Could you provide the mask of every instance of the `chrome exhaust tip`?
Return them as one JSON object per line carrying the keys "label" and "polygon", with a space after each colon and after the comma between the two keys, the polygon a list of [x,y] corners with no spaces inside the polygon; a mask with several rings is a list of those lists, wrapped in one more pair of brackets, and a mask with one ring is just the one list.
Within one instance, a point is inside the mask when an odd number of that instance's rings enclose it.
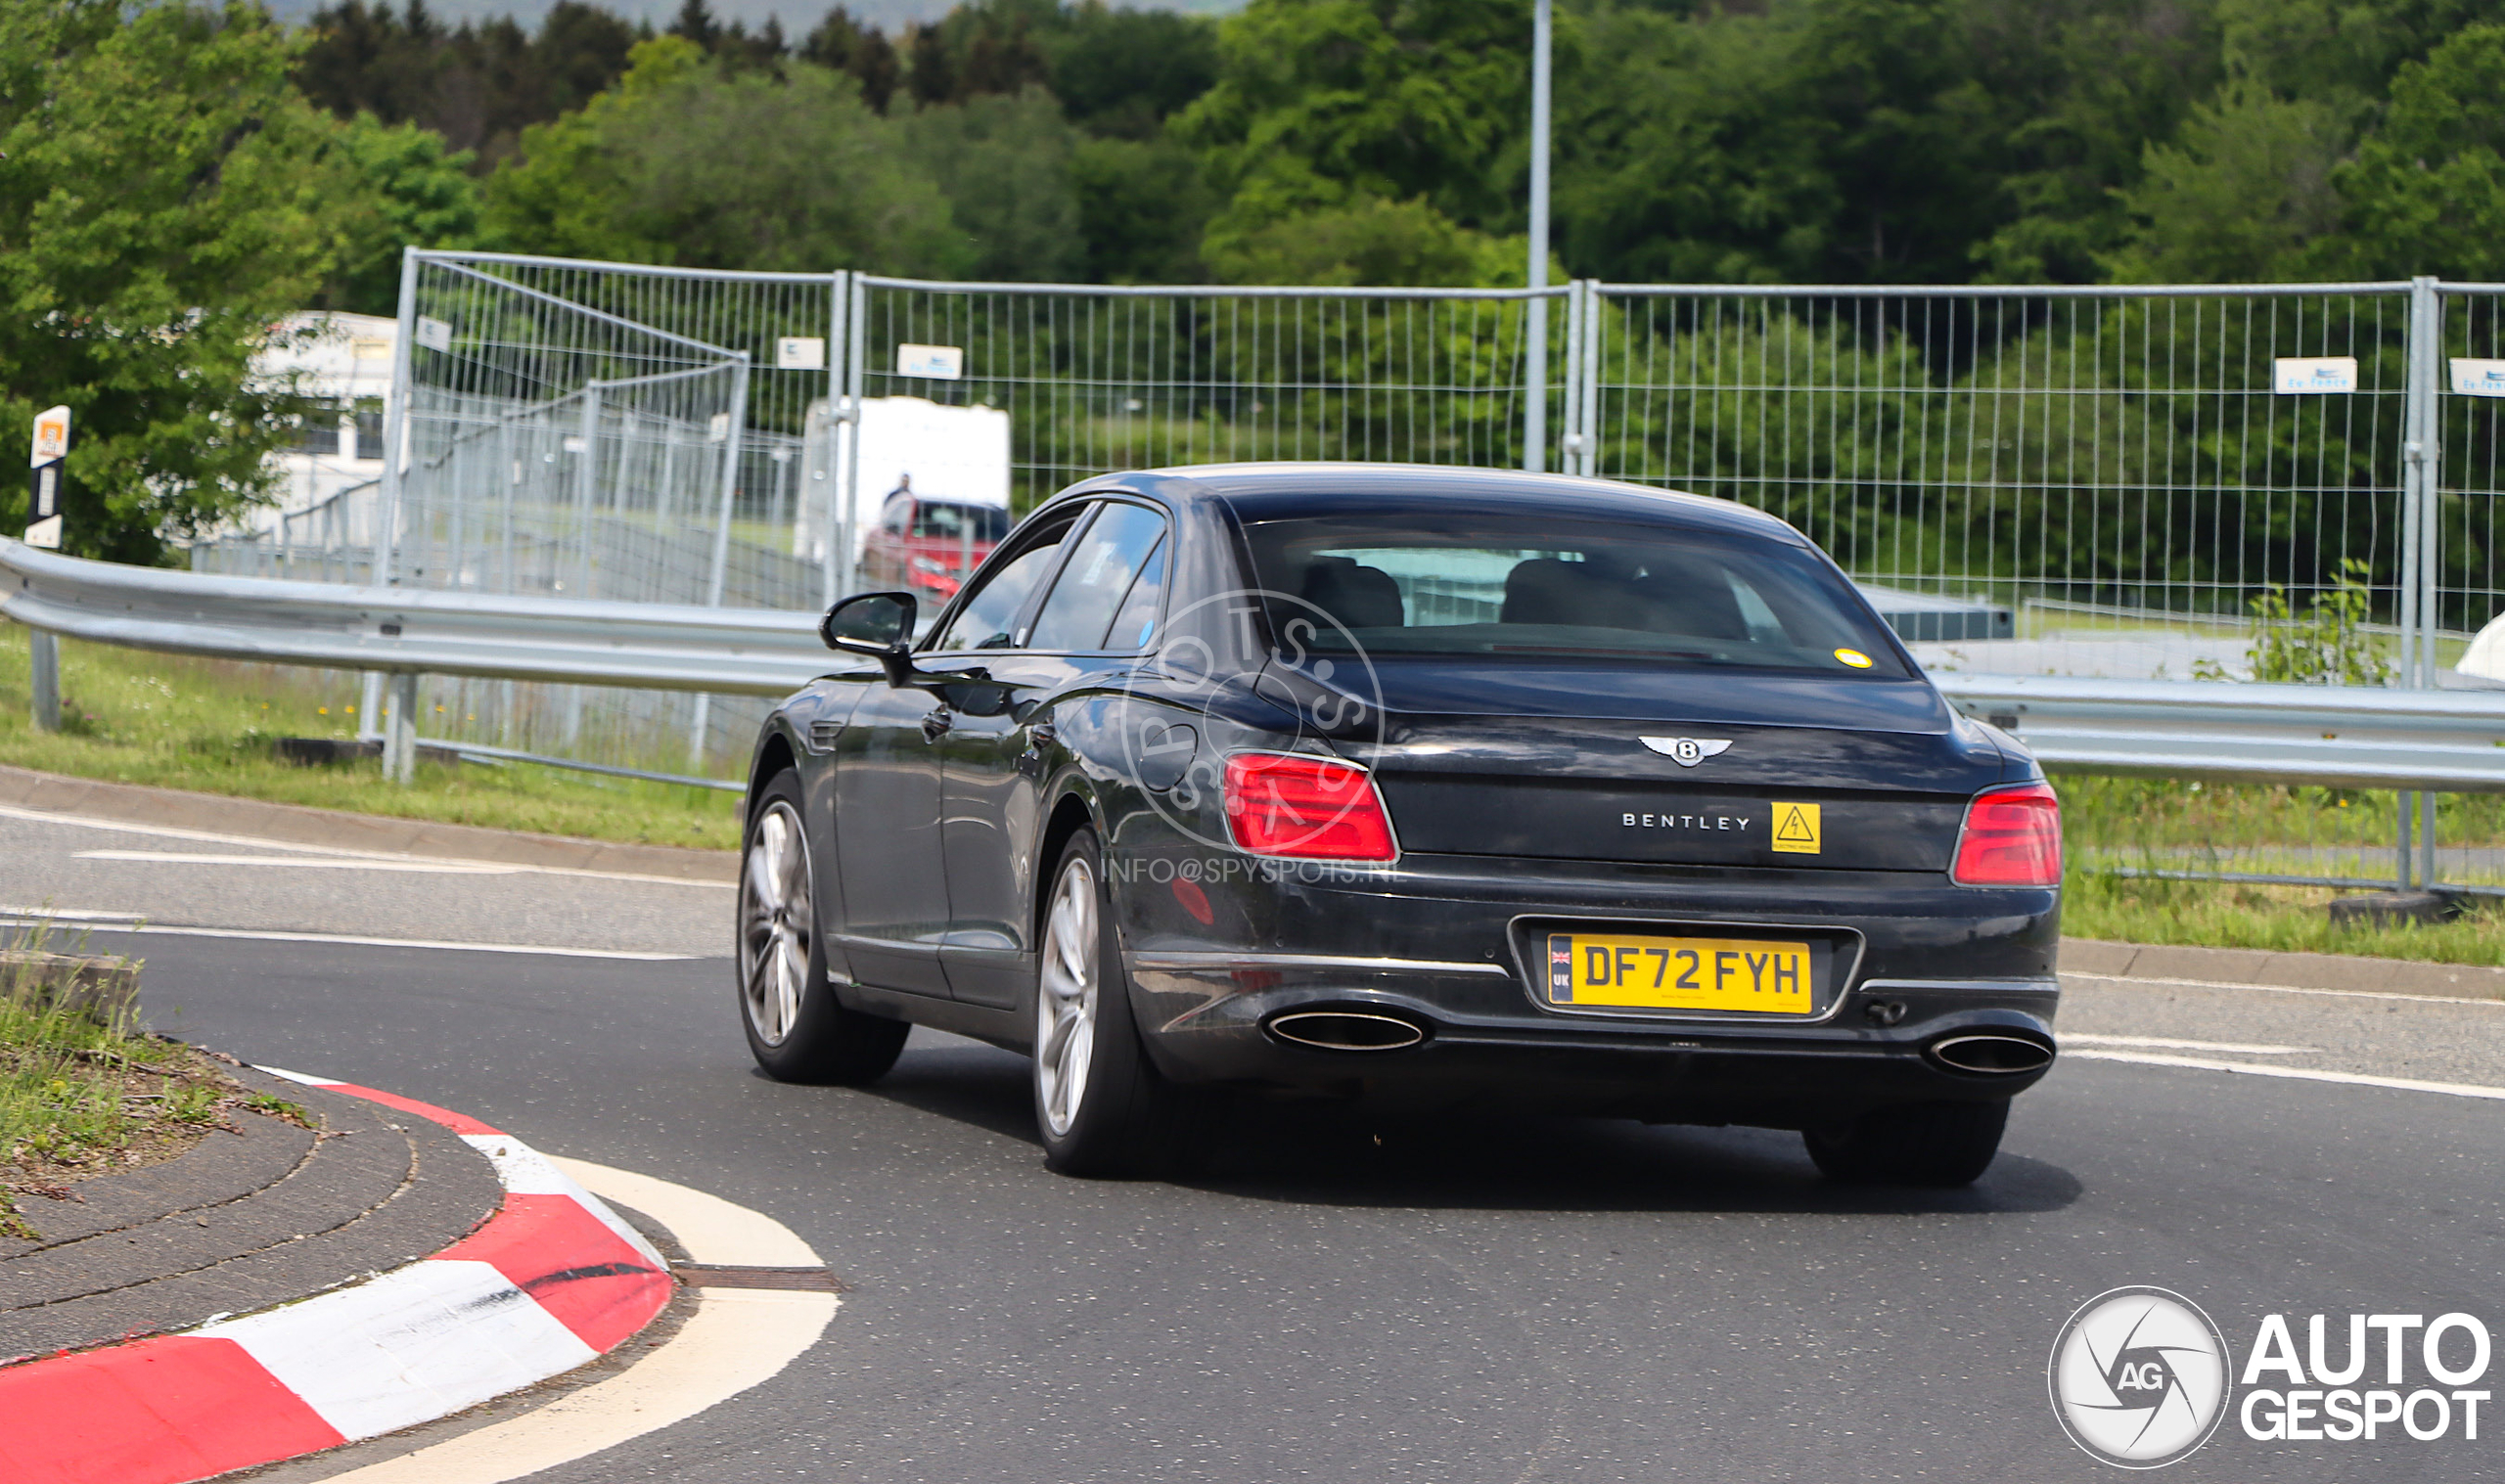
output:
{"label": "chrome exhaust tip", "polygon": [[2054,1049],[2038,1040],[2015,1035],[1984,1033],[1972,1033],[1942,1038],[1926,1049],[1931,1058],[1944,1067],[1967,1074],[2003,1076],[2039,1071],[2054,1060]]}
{"label": "chrome exhaust tip", "polygon": [[1411,1020],[1393,1014],[1343,1010],[1290,1012],[1273,1016],[1265,1025],[1270,1034],[1286,1042],[1316,1049],[1350,1052],[1381,1052],[1401,1050],[1418,1045],[1426,1039],[1426,1029]]}

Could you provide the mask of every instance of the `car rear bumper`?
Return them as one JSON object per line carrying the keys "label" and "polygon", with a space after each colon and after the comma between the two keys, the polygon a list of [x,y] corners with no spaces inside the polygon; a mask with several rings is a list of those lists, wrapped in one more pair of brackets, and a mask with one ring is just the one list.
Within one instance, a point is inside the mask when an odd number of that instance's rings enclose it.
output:
{"label": "car rear bumper", "polygon": [[[1572,876],[1505,864],[1410,859],[1398,871],[1363,877],[1296,877],[1227,884],[1205,897],[1220,930],[1238,920],[1254,928],[1230,944],[1165,909],[1166,893],[1136,876],[1120,912],[1139,1023],[1157,1065],[1173,1079],[1440,1106],[1471,1103],[1696,1122],[1803,1127],[1891,1103],[2010,1098],[2042,1078],[2054,1048],[2057,892],[1978,892],[1911,873],[1675,873],[1598,867]],[[1811,1017],[1558,1010],[1529,988],[1525,922],[1560,919],[1621,924],[1735,923],[1830,931],[1852,944]],[[1282,1015],[1351,1013],[1415,1028],[1412,1043],[1358,1051],[1304,1044],[1282,1031]],[[2005,1040],[2013,1060],[2043,1062],[2006,1071],[1965,1071],[1941,1058],[1964,1037]],[[1300,1036],[1325,1020],[1286,1026]]]}
{"label": "car rear bumper", "polygon": [[[2054,980],[1863,982],[1818,1024],[1541,1013],[1510,973],[1457,977],[1433,967],[1242,955],[1230,964],[1151,953],[1132,956],[1131,974],[1151,1054],[1165,1074],[1184,1083],[1251,1086],[1431,1105],[1474,1103],[1695,1122],[1799,1127],[1895,1102],[2006,1099],[2038,1081],[2046,1068],[1984,1074],[1954,1069],[1935,1050],[1979,1035],[2038,1044],[2050,1055],[2058,988]],[[1349,1013],[1416,1026],[1415,1044],[1368,1050],[1332,1049],[1294,1041],[1276,1024],[1281,1016]],[[1491,1014],[1484,1008],[1491,987],[1516,996],[1523,1012]]]}

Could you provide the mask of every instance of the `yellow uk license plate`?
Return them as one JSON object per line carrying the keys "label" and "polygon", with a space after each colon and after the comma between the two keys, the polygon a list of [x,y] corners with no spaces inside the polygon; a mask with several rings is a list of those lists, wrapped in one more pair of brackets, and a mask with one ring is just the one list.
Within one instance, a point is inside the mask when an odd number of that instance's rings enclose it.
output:
{"label": "yellow uk license plate", "polygon": [[1814,1012],[1814,959],[1812,945],[1806,942],[1567,932],[1547,934],[1547,995],[1550,1004],[1563,1007],[1757,1012],[1806,1016]]}

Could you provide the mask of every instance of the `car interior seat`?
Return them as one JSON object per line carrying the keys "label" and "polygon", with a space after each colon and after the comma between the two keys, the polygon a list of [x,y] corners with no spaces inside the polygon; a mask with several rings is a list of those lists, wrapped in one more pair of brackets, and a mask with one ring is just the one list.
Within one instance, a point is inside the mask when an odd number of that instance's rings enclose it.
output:
{"label": "car interior seat", "polygon": [[1405,626],[1403,599],[1397,581],[1385,571],[1344,557],[1319,556],[1304,569],[1300,596],[1350,630]]}

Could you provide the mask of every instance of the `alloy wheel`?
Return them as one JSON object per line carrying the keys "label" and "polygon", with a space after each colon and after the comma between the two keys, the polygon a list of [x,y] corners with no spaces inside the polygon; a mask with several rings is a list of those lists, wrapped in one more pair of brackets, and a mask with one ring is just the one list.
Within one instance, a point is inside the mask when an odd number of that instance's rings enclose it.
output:
{"label": "alloy wheel", "polygon": [[1043,1118],[1053,1136],[1067,1135],[1077,1118],[1093,1055],[1100,985],[1098,891],[1092,869],[1084,857],[1073,857],[1064,866],[1048,914],[1037,998],[1036,1070]]}
{"label": "alloy wheel", "polygon": [[740,945],[744,1008],[757,1038],[767,1046],[779,1046],[793,1031],[806,985],[813,928],[811,866],[797,814],[788,802],[777,799],[757,817],[744,860]]}

